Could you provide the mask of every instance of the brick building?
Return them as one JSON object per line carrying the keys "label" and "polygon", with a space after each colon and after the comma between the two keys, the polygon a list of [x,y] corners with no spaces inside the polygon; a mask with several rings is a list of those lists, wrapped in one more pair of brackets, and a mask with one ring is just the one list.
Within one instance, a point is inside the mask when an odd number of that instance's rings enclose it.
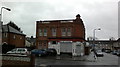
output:
{"label": "brick building", "polygon": [[76,15],[76,19],[60,20],[52,20],[40,21],[36,21],[36,48],[40,49],[44,48],[48,48],[48,43],[51,42],[54,44],[60,41],[70,41],[74,42],[78,41],[81,42],[85,41],[85,28],[82,20],[80,15],[78,15],[80,14]]}
{"label": "brick building", "polygon": [[[117,45],[118,41],[116,40],[95,40],[95,47],[98,49],[107,49],[114,50],[114,47],[119,45]],[[93,40],[88,40],[85,42],[89,42],[90,46],[93,47]]]}
{"label": "brick building", "polygon": [[12,22],[11,22],[7,24],[2,26],[2,42],[3,44],[14,45],[16,47],[25,47],[25,37],[26,35],[22,33],[23,32],[19,29],[21,28],[19,28]]}
{"label": "brick building", "polygon": [[31,48],[37,48],[35,47],[36,45],[36,37],[35,39],[32,35],[31,37],[26,37],[26,41],[25,46]]}

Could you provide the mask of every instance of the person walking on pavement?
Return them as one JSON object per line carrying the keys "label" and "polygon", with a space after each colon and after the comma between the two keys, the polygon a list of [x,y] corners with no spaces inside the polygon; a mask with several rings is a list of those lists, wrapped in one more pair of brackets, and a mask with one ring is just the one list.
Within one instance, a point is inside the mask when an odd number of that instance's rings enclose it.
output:
{"label": "person walking on pavement", "polygon": [[97,60],[96,51],[97,50],[93,49],[94,57],[95,60]]}

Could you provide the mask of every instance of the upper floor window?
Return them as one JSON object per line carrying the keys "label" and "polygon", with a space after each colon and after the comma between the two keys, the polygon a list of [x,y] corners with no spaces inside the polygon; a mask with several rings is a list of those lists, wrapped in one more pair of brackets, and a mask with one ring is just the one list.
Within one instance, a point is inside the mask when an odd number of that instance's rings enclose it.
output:
{"label": "upper floor window", "polygon": [[42,36],[42,29],[39,29],[39,36]]}
{"label": "upper floor window", "polygon": [[62,28],[61,30],[62,36],[66,36],[66,28]]}
{"label": "upper floor window", "polygon": [[71,28],[68,28],[67,31],[67,36],[71,36]]}
{"label": "upper floor window", "polygon": [[7,33],[4,33],[4,37],[7,37]]}
{"label": "upper floor window", "polygon": [[56,28],[52,28],[52,36],[56,36]]}
{"label": "upper floor window", "polygon": [[13,38],[15,39],[16,37],[14,34]]}
{"label": "upper floor window", "polygon": [[44,36],[47,36],[47,29],[45,27],[44,32]]}
{"label": "upper floor window", "polygon": [[22,39],[22,37],[19,38]]}

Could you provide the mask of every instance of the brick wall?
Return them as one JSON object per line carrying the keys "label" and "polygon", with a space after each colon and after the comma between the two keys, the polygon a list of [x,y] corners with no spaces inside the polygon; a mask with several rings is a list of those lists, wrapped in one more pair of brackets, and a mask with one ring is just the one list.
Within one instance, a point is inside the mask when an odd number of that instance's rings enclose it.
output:
{"label": "brick wall", "polygon": [[[57,20],[43,21],[36,21],[36,46],[37,44],[36,48],[41,47],[42,48],[46,47],[47,49],[49,38],[70,38],[68,37],[75,38],[80,38],[84,40],[85,40],[85,29],[82,19],[81,20],[80,16],[76,16],[76,19],[68,20]],[[71,30],[71,36],[66,35],[68,36],[62,36],[62,31],[60,30],[64,28],[66,28],[67,31],[69,27]],[[41,30],[46,29],[47,29],[47,36],[39,36],[40,31],[39,33],[40,28]],[[56,30],[56,36],[53,36],[52,34],[52,30],[50,29],[55,28]],[[45,31],[41,32],[44,33],[44,32]]]}
{"label": "brick wall", "polygon": [[[17,47],[24,47],[25,45],[25,36],[23,35],[12,33],[7,33],[7,37],[2,36],[4,37],[3,38],[2,42],[5,43],[6,42],[8,44],[15,45]],[[4,33],[3,32],[3,34],[4,34]]]}

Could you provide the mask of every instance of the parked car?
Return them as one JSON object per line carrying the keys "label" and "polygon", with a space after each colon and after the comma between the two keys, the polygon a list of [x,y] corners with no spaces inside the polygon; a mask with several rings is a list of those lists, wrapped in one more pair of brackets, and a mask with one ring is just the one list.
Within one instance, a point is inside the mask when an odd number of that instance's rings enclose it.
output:
{"label": "parked car", "polygon": [[26,55],[30,55],[30,50],[29,52],[27,48],[14,48],[16,49],[12,49],[12,50],[7,52],[7,54],[17,54]]}
{"label": "parked car", "polygon": [[36,56],[46,56],[47,54],[46,50],[44,49],[33,49],[31,52],[31,54],[34,54]]}
{"label": "parked car", "polygon": [[52,56],[56,56],[57,54],[56,50],[51,48],[47,49],[46,48],[47,55]]}
{"label": "parked car", "polygon": [[117,51],[117,56],[120,56],[120,50]]}
{"label": "parked car", "polygon": [[96,54],[97,57],[103,57],[104,55],[102,51],[100,50],[96,50],[95,54]]}
{"label": "parked car", "polygon": [[109,49],[105,49],[106,54],[107,53],[111,53],[111,50]]}
{"label": "parked car", "polygon": [[113,55],[117,55],[117,50],[113,50],[112,53]]}

